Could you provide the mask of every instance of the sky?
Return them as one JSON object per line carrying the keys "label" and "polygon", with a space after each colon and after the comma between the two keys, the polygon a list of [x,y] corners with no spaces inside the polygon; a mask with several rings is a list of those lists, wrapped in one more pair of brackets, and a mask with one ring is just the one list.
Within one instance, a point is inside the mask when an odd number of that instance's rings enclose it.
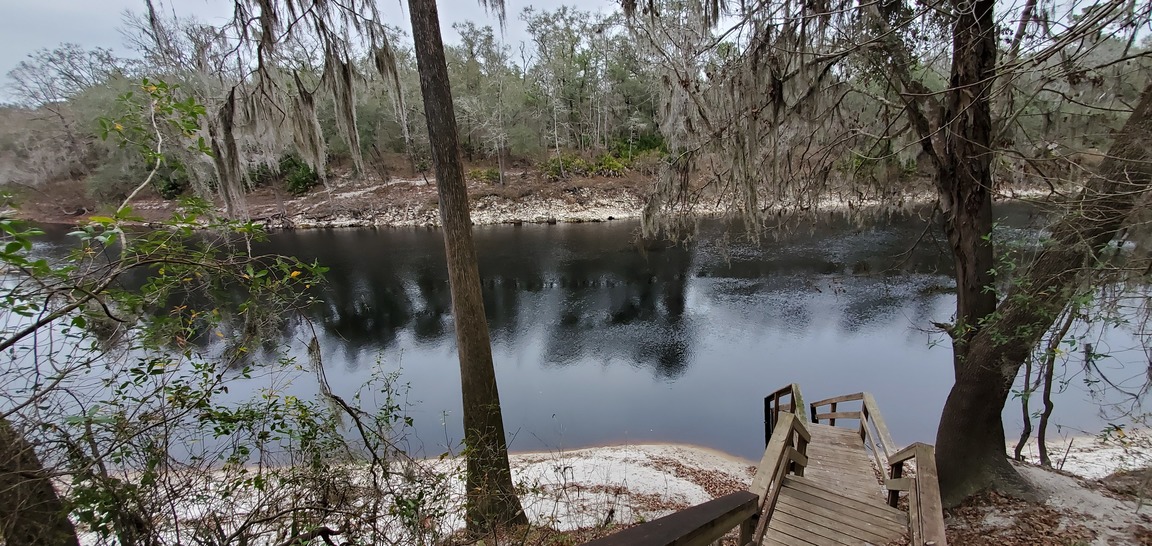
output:
{"label": "sky", "polygon": [[[113,49],[119,56],[130,56],[131,52],[126,49],[119,30],[124,12],[128,10],[141,12],[145,9],[145,0],[0,0],[0,91],[0,102],[9,97],[7,73],[34,52],[43,48],[53,48],[64,42],[76,43],[85,48],[103,47]],[[616,4],[615,0],[504,0],[508,16],[504,41],[514,46],[528,37],[519,15],[522,9],[533,4],[538,10],[550,10],[567,3],[588,11],[610,11]],[[438,4],[444,37],[451,44],[458,36],[450,27],[452,23],[468,20],[498,28],[496,16],[487,14],[476,0],[440,0]],[[179,16],[194,15],[201,21],[220,23],[226,21],[231,12],[232,0],[161,0],[165,7]],[[410,33],[406,4],[401,0],[376,0],[382,15],[390,23]]]}

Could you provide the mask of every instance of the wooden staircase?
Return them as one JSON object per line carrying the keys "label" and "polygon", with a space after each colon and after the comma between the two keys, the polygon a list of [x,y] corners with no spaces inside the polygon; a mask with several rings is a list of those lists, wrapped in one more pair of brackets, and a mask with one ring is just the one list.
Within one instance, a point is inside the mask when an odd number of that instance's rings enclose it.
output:
{"label": "wooden staircase", "polygon": [[847,545],[875,544],[884,545],[898,541],[908,533],[908,514],[887,504],[860,435],[847,428],[816,424],[807,426],[812,438],[807,449],[808,463],[801,476],[791,475],[783,479],[775,510],[770,520],[763,544],[774,545],[842,544]]}
{"label": "wooden staircase", "polygon": [[[585,546],[656,546],[712,544],[738,528],[738,545],[793,546],[887,545],[947,546],[932,446],[918,443],[897,451],[871,394],[861,393],[820,400],[805,408],[798,384],[793,384],[765,397],[765,435],[767,446],[749,490],[734,493],[586,544]],[[905,476],[905,464],[915,465],[915,477]],[[901,494],[906,498],[906,509],[899,509]]]}

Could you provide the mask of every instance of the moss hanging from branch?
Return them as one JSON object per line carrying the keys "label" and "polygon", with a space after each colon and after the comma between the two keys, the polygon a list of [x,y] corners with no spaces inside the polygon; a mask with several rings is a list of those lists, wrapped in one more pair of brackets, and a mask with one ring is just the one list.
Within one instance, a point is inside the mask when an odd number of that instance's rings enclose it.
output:
{"label": "moss hanging from branch", "polygon": [[245,216],[243,184],[244,176],[241,167],[240,156],[234,133],[234,126],[236,118],[236,93],[234,87],[213,119],[208,124],[217,180],[216,189],[219,196],[224,202],[228,216],[235,218],[238,213]]}
{"label": "moss hanging from branch", "polygon": [[357,126],[357,119],[355,105],[355,89],[354,82],[360,79],[350,63],[340,60],[334,53],[327,53],[325,57],[322,81],[331,92],[334,102],[334,111],[337,131],[348,146],[356,173],[361,174],[365,171]]}
{"label": "moss hanging from branch", "polygon": [[318,173],[322,180],[326,180],[326,173],[327,151],[317,113],[314,95],[307,90],[298,74],[293,73],[293,77],[296,85],[296,93],[293,99],[290,121],[295,148],[307,164]]}

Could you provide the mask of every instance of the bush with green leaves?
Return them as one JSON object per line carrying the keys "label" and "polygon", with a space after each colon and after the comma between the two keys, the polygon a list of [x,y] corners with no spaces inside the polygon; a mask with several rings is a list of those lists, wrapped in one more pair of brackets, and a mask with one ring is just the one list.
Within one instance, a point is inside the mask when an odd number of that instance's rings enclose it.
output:
{"label": "bush with green leaves", "polygon": [[252,187],[265,187],[271,185],[280,179],[279,171],[274,166],[267,163],[260,163],[250,167],[247,172],[248,180]]}
{"label": "bush with green leaves", "polygon": [[[265,232],[254,224],[217,218],[210,203],[188,198],[163,229],[137,233],[124,228],[136,220],[127,206],[110,216],[97,216],[73,232],[76,248],[63,260],[40,249],[39,231],[14,220],[0,219],[0,262],[19,275],[8,277],[0,308],[8,319],[1,330],[0,401],[4,424],[41,451],[44,471],[68,481],[61,494],[73,520],[98,543],[167,545],[181,543],[309,543],[303,538],[341,535],[372,545],[401,534],[429,533],[422,519],[452,494],[449,479],[408,459],[395,445],[412,420],[405,416],[394,372],[381,371],[352,398],[342,398],[327,387],[318,339],[313,335],[296,348],[266,344],[292,320],[306,320],[295,312],[315,304],[308,289],[323,282],[324,267],[288,257],[252,254],[242,241],[260,241]],[[319,397],[292,396],[289,386],[298,381],[319,383]]]}
{"label": "bush with green leaves", "polygon": [[467,174],[467,179],[488,184],[496,184],[500,182],[500,174],[499,170],[491,168],[485,168],[481,169],[470,169]]}
{"label": "bush with green leaves", "polygon": [[594,166],[590,165],[583,159],[574,155],[562,155],[549,158],[545,164],[544,171],[547,178],[554,181],[573,176],[586,176],[594,171]]}
{"label": "bush with green leaves", "polygon": [[594,167],[594,173],[601,176],[616,177],[623,176],[627,170],[626,166],[618,159],[608,154],[603,154],[597,161]]}
{"label": "bush with green leaves", "polygon": [[663,136],[659,133],[644,133],[628,138],[619,138],[613,141],[610,147],[610,152],[614,157],[624,160],[630,160],[643,153],[654,151],[662,153],[667,153],[665,142]]}
{"label": "bush with green leaves", "polygon": [[302,195],[320,183],[320,178],[316,171],[312,168],[298,156],[294,154],[287,154],[281,158],[279,165],[280,173],[284,180],[286,190],[294,195]]}

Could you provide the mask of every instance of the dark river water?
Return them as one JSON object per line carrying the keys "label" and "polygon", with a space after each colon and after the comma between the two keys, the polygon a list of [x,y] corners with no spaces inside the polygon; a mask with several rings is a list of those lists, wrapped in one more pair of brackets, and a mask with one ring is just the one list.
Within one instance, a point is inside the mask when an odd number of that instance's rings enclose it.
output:
{"label": "dark river water", "polygon": [[[909,216],[863,228],[841,219],[822,220],[752,244],[744,240],[742,229],[709,221],[689,245],[645,249],[636,244],[636,222],[476,227],[475,235],[504,415],[512,451],[555,450],[619,443],[676,442],[699,444],[756,460],[763,448],[762,397],[787,383],[799,382],[808,401],[866,389],[876,397],[897,443],[934,442],[936,424],[952,379],[950,344],[931,329],[931,321],[949,321],[954,310],[950,259],[936,230],[924,234],[924,219]],[[311,312],[328,379],[335,392],[350,398],[374,375],[399,370],[401,383],[407,385],[406,410],[415,422],[406,442],[416,453],[430,455],[457,448],[461,437],[460,384],[441,235],[437,229],[296,230],[274,234],[259,250],[294,255],[329,266],[328,283],[318,294],[324,304]],[[1058,402],[1055,422],[1094,433],[1105,423],[1073,374]],[[289,384],[283,378],[250,380],[252,388],[271,387],[301,396],[317,393],[315,376],[303,371]],[[1027,231],[1033,220],[1027,208],[1002,208],[1001,229]],[[1101,365],[1144,371],[1143,353],[1125,354]],[[302,346],[312,331],[299,326],[284,339],[284,346]],[[1019,408],[1011,404],[1005,415],[1010,429],[1019,427]]]}

